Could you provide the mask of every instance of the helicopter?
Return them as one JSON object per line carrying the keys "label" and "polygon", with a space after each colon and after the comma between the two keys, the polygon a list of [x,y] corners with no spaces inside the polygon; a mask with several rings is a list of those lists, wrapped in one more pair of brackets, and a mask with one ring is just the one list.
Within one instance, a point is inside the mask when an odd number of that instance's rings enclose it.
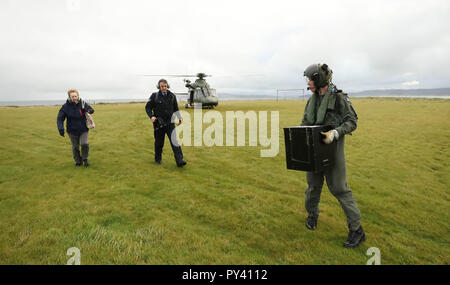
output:
{"label": "helicopter", "polygon": [[[210,109],[214,108],[218,105],[219,101],[215,88],[211,88],[204,78],[212,76],[201,72],[194,75],[144,75],[147,76],[155,76],[178,77],[185,77],[183,81],[188,89],[187,96],[188,94],[187,103],[183,106],[186,108],[195,108],[201,105],[202,108],[206,108]],[[197,78],[193,84],[190,80],[186,78],[192,78],[192,77]]]}

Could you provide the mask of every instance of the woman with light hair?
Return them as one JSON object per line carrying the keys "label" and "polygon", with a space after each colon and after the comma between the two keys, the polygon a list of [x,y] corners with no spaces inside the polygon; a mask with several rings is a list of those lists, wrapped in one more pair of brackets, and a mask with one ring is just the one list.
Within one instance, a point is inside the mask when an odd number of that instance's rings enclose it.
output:
{"label": "woman with light hair", "polygon": [[[89,152],[88,135],[89,130],[86,125],[86,118],[85,113],[93,114],[94,110],[85,102],[79,97],[79,92],[74,89],[68,90],[68,98],[66,102],[59,111],[57,119],[57,125],[60,135],[64,138],[64,121],[67,117],[66,129],[72,144],[73,157],[77,167],[81,166],[84,162],[85,167],[89,166],[88,157]],[[81,156],[80,153],[80,144],[81,146]]]}

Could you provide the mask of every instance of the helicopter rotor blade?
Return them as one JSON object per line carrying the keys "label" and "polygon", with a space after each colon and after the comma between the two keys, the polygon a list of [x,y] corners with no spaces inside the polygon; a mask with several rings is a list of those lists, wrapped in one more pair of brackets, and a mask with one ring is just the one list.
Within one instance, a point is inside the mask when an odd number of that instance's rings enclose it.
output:
{"label": "helicopter rotor blade", "polygon": [[153,75],[153,74],[151,75],[145,74],[142,76],[158,77],[156,76],[160,77],[158,76],[173,77],[197,77],[194,75],[177,75],[159,74]]}
{"label": "helicopter rotor blade", "polygon": [[[144,74],[141,76],[157,77],[161,76],[168,77],[198,77],[198,74],[154,74]],[[234,74],[232,75],[222,74],[220,75],[214,75],[214,77],[249,77],[262,76],[266,76],[263,74]],[[203,77],[213,77],[212,75],[204,74]]]}
{"label": "helicopter rotor blade", "polygon": [[[157,76],[174,77],[200,77],[197,75],[202,74],[202,73],[198,73],[194,75],[192,74],[145,74],[142,76]],[[208,75],[203,73],[203,78],[204,77],[210,77],[213,75]]]}
{"label": "helicopter rotor blade", "polygon": [[216,75],[213,77],[248,77],[261,76],[265,76],[262,74],[243,74],[241,75]]}

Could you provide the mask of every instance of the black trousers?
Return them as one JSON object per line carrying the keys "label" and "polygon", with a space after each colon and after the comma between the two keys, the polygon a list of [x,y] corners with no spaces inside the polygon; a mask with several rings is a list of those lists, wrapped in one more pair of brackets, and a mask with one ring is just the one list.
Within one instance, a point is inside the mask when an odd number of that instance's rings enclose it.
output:
{"label": "black trousers", "polygon": [[165,139],[165,135],[167,135],[169,139],[174,155],[176,162],[183,160],[183,154],[181,148],[178,143],[176,137],[175,129],[175,125],[172,123],[154,130],[155,146],[155,161],[161,161],[163,148]]}

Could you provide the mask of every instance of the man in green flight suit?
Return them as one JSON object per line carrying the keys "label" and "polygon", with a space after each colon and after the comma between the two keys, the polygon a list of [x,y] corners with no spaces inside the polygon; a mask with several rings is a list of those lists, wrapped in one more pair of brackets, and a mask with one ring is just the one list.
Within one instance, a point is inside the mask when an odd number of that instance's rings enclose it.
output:
{"label": "man in green flight suit", "polygon": [[358,118],[347,95],[340,90],[337,89],[335,85],[331,83],[332,75],[332,70],[325,64],[313,64],[306,68],[304,75],[306,78],[309,90],[313,93],[306,105],[303,118],[301,125],[305,126],[316,125],[328,125],[332,126],[332,130],[321,133],[324,137],[323,142],[329,144],[334,142],[337,144],[334,156],[335,163],[329,168],[322,172],[307,172],[306,176],[308,185],[305,197],[305,206],[308,213],[306,224],[307,229],[314,230],[317,226],[319,211],[318,203],[319,204],[322,187],[325,178],[331,193],[336,197],[346,214],[349,231],[348,238],[344,245],[347,249],[356,247],[366,239],[365,234],[361,226],[361,214],[346,180],[346,171],[344,147],[345,135],[350,133],[356,129]]}

